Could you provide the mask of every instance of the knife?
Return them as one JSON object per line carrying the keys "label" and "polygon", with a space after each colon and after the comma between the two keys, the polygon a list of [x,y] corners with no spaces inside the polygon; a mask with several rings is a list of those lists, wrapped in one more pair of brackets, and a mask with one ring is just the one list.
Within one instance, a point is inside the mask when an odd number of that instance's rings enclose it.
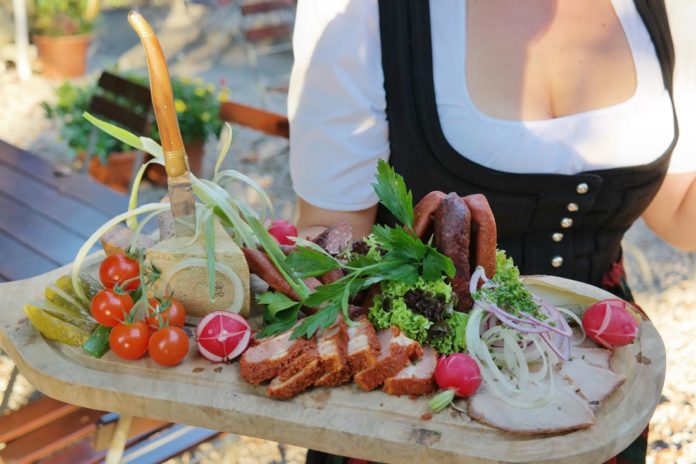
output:
{"label": "knife", "polygon": [[175,227],[175,236],[180,237],[189,237],[195,234],[195,202],[192,189],[189,165],[177,119],[169,73],[162,48],[151,26],[141,14],[132,10],[128,15],[128,22],[138,35],[145,50],[149,74],[152,101],[164,155],[165,168],[167,175],[167,184],[172,214],[174,219]]}

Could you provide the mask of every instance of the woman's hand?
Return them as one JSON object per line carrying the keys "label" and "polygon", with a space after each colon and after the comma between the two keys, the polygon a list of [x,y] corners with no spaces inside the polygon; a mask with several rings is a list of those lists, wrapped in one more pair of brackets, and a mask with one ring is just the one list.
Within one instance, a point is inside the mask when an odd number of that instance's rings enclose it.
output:
{"label": "woman's hand", "polygon": [[303,238],[314,237],[320,233],[326,228],[342,221],[346,221],[351,222],[354,239],[360,239],[369,234],[374,223],[376,215],[377,209],[376,205],[367,209],[356,211],[341,211],[329,210],[317,207],[310,204],[298,197],[297,217],[296,224],[299,231],[298,236]]}
{"label": "woman's hand", "polygon": [[659,236],[669,244],[685,251],[696,251],[696,172],[672,174],[667,175],[658,193],[648,208],[643,214],[643,218],[648,226]]}

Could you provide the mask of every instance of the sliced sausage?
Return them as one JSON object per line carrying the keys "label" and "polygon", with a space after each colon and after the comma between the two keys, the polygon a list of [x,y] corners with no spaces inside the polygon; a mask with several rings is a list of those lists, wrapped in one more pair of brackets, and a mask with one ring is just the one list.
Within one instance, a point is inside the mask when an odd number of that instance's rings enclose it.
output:
{"label": "sliced sausage", "polygon": [[351,244],[352,238],[352,227],[350,223],[346,221],[342,221],[328,228],[311,240],[332,255],[336,255],[342,252]]}
{"label": "sliced sausage", "polygon": [[449,193],[441,202],[434,214],[434,231],[435,245],[439,251],[451,258],[456,270],[452,283],[453,291],[458,296],[457,311],[468,311],[473,303],[469,290],[469,286],[471,275],[470,261],[471,213],[467,206],[456,193]]}
{"label": "sliced sausage", "polygon": [[472,261],[471,259],[472,270],[479,266],[483,266],[487,278],[492,278],[496,271],[496,260],[497,232],[495,219],[489,204],[485,196],[481,194],[474,194],[463,198],[471,213],[472,219]]}

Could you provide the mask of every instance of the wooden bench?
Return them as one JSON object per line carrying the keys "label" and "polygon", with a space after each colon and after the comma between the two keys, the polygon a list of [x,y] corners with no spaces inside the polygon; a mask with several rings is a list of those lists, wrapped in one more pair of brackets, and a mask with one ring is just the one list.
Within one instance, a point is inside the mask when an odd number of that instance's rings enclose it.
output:
{"label": "wooden bench", "polygon": [[[81,175],[56,176],[50,163],[29,152],[0,141],[0,248],[4,256],[0,263],[0,282],[22,279],[41,274],[71,262],[86,239],[104,222],[127,209],[127,198]],[[46,397],[42,397],[15,411],[0,417],[0,443],[6,444],[0,451],[0,462],[25,463],[38,461],[75,464],[102,461],[106,455],[119,415],[75,406]],[[127,437],[124,461],[133,457],[133,462],[154,463],[168,459],[217,436],[220,432],[141,418],[134,418]]]}

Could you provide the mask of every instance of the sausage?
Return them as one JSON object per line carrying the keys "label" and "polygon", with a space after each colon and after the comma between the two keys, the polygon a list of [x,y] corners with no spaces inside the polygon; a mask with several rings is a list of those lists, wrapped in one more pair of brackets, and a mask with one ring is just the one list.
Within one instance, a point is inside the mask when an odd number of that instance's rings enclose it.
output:
{"label": "sausage", "polygon": [[414,232],[417,236],[427,242],[427,234],[432,231],[433,220],[432,216],[446,195],[442,192],[438,191],[433,191],[424,196],[414,208]]}
{"label": "sausage", "polygon": [[284,294],[295,301],[299,301],[300,297],[296,293],[278,270],[270,259],[264,252],[246,247],[241,247],[251,272],[257,275],[267,283],[271,288]]}
{"label": "sausage", "polygon": [[351,244],[352,238],[352,227],[350,223],[346,221],[342,221],[328,228],[311,240],[332,255],[337,255],[346,249]]}
{"label": "sausage", "polygon": [[496,260],[497,232],[495,219],[486,197],[481,194],[474,194],[462,198],[471,212],[472,222],[472,245],[471,250],[472,254],[471,267],[473,269],[478,266],[483,266],[487,278],[492,278],[496,271]]}
{"label": "sausage", "polygon": [[327,272],[323,274],[318,277],[322,284],[328,284],[336,281],[344,277],[344,273],[342,269],[338,268]]}
{"label": "sausage", "polygon": [[449,193],[441,202],[434,214],[434,231],[435,245],[438,250],[452,259],[456,271],[452,281],[453,292],[458,296],[457,311],[468,311],[474,303],[468,290],[471,276],[470,261],[471,225],[471,213],[465,202],[455,193]]}

